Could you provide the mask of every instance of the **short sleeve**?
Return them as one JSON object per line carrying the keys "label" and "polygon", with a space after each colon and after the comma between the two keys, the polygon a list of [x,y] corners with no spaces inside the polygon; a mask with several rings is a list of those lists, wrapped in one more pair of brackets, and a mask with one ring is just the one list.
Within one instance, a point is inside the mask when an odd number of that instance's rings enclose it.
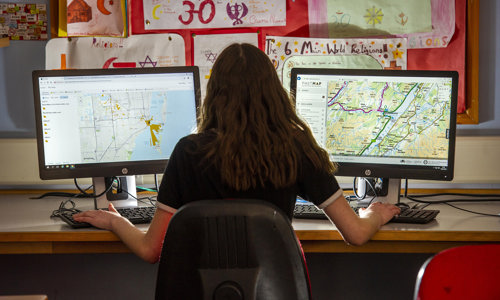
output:
{"label": "short sleeve", "polygon": [[322,209],[327,206],[342,195],[342,191],[334,175],[321,170],[316,169],[308,160],[302,165],[299,183],[299,195],[303,198],[313,203]]}

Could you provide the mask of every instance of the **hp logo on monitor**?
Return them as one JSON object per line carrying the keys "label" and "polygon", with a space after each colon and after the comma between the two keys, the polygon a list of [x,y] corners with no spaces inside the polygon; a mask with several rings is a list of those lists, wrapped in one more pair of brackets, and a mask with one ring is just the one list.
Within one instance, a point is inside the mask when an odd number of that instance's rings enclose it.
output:
{"label": "hp logo on monitor", "polygon": [[364,174],[367,176],[371,176],[371,172],[372,174],[371,170],[367,169],[368,170],[365,170]]}

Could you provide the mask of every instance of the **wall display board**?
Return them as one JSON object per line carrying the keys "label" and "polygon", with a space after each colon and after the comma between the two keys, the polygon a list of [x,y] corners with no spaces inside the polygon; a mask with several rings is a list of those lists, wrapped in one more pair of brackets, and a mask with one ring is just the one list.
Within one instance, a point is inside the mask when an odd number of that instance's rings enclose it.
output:
{"label": "wall display board", "polygon": [[[400,67],[410,70],[458,70],[460,77],[459,87],[458,124],[478,124],[479,0],[422,0],[423,4],[419,9],[422,21],[420,25],[411,23],[416,16],[404,7],[395,7],[396,0],[339,0],[334,3],[348,5],[341,9],[326,0],[278,0],[274,1],[248,0],[237,1],[221,0],[192,0],[178,1],[126,0],[126,28],[124,40],[142,36],[153,42],[166,34],[176,37],[180,47],[163,50],[176,52],[184,50],[184,65],[193,65],[197,54],[206,63],[218,55],[218,46],[207,50],[206,38],[227,35],[242,35],[243,41],[255,43],[271,57],[274,45],[270,41],[275,37],[286,39],[307,39],[313,49],[327,39],[330,46],[338,40],[351,39],[406,39],[404,54],[406,65],[382,66],[383,68]],[[16,137],[19,128],[11,128],[21,123],[22,137],[28,137],[31,125],[26,122],[27,107],[31,107],[30,97],[22,96],[15,91],[20,88],[10,83],[20,81],[7,78],[3,94],[9,96],[0,98],[0,131],[5,133],[4,137]],[[368,57],[350,58],[321,54],[316,57],[309,53],[307,58],[292,54],[281,61],[281,67],[301,63],[313,64],[316,58],[329,64],[345,63],[352,68],[359,64],[367,68],[376,68],[382,65]],[[370,30],[374,28],[381,31],[394,30],[393,34],[382,36],[344,37],[331,36],[336,27],[354,24],[353,14],[347,10],[357,8],[359,14],[363,14],[363,18],[358,18],[356,24],[366,23]],[[68,26],[58,18],[65,15],[59,10],[66,10],[68,3],[62,0],[46,0],[49,16],[50,38],[57,38],[62,26]],[[18,43],[0,49],[11,57],[28,49],[31,45],[21,39]],[[71,54],[67,54],[63,67],[62,52],[54,53],[57,68],[71,67]],[[119,0],[99,2],[95,4],[104,9],[100,14],[123,2]],[[108,64],[100,61],[99,66],[116,67],[124,66],[121,62],[132,62],[127,59],[118,58]],[[381,27],[380,21],[389,21],[398,23],[396,30],[391,27]],[[112,37],[99,36],[98,46],[115,44],[104,41]],[[414,32],[429,29],[429,10],[431,14],[431,32]],[[388,59],[395,57],[388,46]],[[179,56],[172,53],[162,55],[168,57]],[[134,63],[141,68],[139,57]],[[3,16],[0,20],[4,25],[7,19]],[[23,64],[23,68],[32,70],[30,66]],[[15,75],[18,70],[7,70]],[[203,38],[196,42],[197,35]],[[43,9],[38,14],[43,15]]]}

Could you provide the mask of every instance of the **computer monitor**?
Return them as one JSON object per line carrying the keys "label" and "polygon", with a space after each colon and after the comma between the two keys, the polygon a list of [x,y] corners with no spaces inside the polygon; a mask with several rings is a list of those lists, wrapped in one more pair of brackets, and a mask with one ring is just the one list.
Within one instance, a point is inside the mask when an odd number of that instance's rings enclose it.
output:
{"label": "computer monitor", "polygon": [[317,142],[326,149],[332,160],[338,164],[337,175],[370,178],[383,178],[382,201],[394,203],[399,201],[401,186],[401,179],[453,180],[456,125],[458,73],[454,71],[421,71],[305,68],[293,68],[291,74],[291,93],[295,100],[297,112],[310,126]]}
{"label": "computer monitor", "polygon": [[[200,102],[199,71],[197,67],[189,66],[180,67],[93,69],[71,70],[37,70],[32,73],[34,93],[39,169],[40,179],[93,178],[94,194],[103,194],[96,201],[96,208],[107,207],[108,201],[115,201],[115,206],[137,206],[136,195],[135,175],[163,173],[171,153],[178,140],[182,137],[192,133],[196,128],[198,106]],[[106,192],[113,182],[119,184],[118,192]]]}

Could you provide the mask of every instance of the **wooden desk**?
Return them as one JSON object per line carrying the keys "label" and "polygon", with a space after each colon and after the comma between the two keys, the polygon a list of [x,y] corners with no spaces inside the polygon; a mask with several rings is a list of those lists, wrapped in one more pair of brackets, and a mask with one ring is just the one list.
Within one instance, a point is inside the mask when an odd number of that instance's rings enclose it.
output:
{"label": "wooden desk", "polygon": [[[328,220],[294,220],[293,225],[305,252],[361,252],[384,253],[434,253],[447,248],[467,244],[492,243],[500,243],[500,218],[479,216],[458,210],[444,204],[432,205],[431,209],[441,210],[435,221],[425,225],[391,223],[386,225],[366,244],[360,247],[346,245],[337,230]],[[95,229],[72,229],[57,218],[50,219],[51,214],[65,198],[55,197],[40,199],[28,199],[39,194],[29,194],[25,193],[0,193],[0,254],[98,253],[121,253],[130,252],[112,232]],[[489,203],[480,202],[460,204],[461,207],[488,213],[500,213],[500,203]],[[83,210],[93,208],[93,199],[76,199],[77,207]],[[146,231],[147,225],[138,225]]]}

